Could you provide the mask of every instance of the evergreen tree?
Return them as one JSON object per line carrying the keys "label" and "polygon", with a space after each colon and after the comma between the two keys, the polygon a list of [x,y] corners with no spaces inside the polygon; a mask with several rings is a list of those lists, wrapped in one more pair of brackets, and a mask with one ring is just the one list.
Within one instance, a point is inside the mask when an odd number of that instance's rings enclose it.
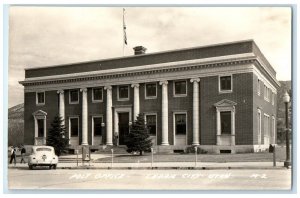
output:
{"label": "evergreen tree", "polygon": [[69,144],[69,141],[68,136],[66,132],[65,127],[62,123],[63,121],[62,117],[58,116],[55,116],[53,122],[51,123],[51,127],[49,130],[47,137],[47,145],[49,146],[53,146],[55,150],[56,155],[60,156],[61,154],[65,152]]}
{"label": "evergreen tree", "polygon": [[139,114],[137,118],[134,122],[130,128],[130,132],[125,141],[127,148],[127,152],[131,153],[134,152],[140,152],[140,155],[144,154],[143,153],[143,151],[149,151],[151,150],[152,142],[150,138],[149,132],[146,124],[145,123],[144,117],[143,114]]}

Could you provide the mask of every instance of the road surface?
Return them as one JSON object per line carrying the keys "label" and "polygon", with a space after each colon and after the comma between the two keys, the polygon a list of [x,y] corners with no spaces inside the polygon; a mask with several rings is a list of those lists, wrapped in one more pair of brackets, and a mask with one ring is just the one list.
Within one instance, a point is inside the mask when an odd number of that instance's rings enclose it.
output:
{"label": "road surface", "polygon": [[28,168],[19,168],[12,169],[8,169],[8,189],[87,189],[110,190],[120,189],[123,190],[183,190],[289,190],[291,187],[291,169],[257,170],[238,169],[226,170],[73,170],[67,169],[47,170],[41,168],[37,170],[28,170]]}

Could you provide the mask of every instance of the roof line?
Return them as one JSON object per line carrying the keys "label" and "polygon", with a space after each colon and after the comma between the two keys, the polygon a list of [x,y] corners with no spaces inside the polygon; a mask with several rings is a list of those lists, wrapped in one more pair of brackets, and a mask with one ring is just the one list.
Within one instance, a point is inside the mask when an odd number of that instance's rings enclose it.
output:
{"label": "roof line", "polygon": [[159,54],[170,53],[174,52],[191,50],[196,49],[206,48],[210,47],[214,47],[223,45],[227,45],[231,44],[247,42],[254,42],[254,40],[252,39],[248,39],[246,40],[234,41],[230,42],[220,43],[206,45],[194,47],[187,48],[183,48],[171,50],[162,51],[149,53],[138,55],[133,55],[121,57],[110,58],[94,60],[89,61],[77,62],[69,63],[54,65],[44,66],[40,66],[32,68],[25,68],[25,70],[31,70],[47,68],[58,67],[74,65],[90,63],[93,63],[103,61],[117,60],[124,59],[129,59],[137,57],[146,56],[156,55]]}

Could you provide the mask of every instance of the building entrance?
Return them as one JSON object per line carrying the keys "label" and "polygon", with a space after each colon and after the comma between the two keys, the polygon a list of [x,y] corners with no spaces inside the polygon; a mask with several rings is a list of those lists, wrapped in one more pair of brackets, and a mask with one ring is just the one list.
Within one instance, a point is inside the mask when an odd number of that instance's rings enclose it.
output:
{"label": "building entrance", "polygon": [[126,113],[121,112],[123,113],[118,113],[119,121],[119,145],[124,145],[125,143],[125,139],[126,137],[129,133],[129,112],[124,112]]}

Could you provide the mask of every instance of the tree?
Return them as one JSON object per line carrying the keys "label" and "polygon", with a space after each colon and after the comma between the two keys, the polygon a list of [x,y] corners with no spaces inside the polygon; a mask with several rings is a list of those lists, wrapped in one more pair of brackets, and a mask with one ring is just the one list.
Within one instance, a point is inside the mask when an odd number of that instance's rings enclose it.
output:
{"label": "tree", "polygon": [[130,128],[130,130],[129,134],[125,140],[125,143],[127,147],[127,152],[131,153],[134,152],[139,152],[141,156],[142,154],[143,156],[143,151],[150,151],[152,145],[152,141],[151,141],[147,125],[146,125],[143,114],[139,114],[137,118],[134,122]]}
{"label": "tree", "polygon": [[51,122],[51,127],[49,130],[47,137],[47,145],[49,146],[53,146],[55,150],[56,155],[60,156],[62,153],[66,152],[66,150],[69,144],[69,139],[67,138],[68,136],[66,132],[65,127],[62,122],[64,122],[63,121],[62,117],[58,116],[59,115],[55,116],[52,123]]}

